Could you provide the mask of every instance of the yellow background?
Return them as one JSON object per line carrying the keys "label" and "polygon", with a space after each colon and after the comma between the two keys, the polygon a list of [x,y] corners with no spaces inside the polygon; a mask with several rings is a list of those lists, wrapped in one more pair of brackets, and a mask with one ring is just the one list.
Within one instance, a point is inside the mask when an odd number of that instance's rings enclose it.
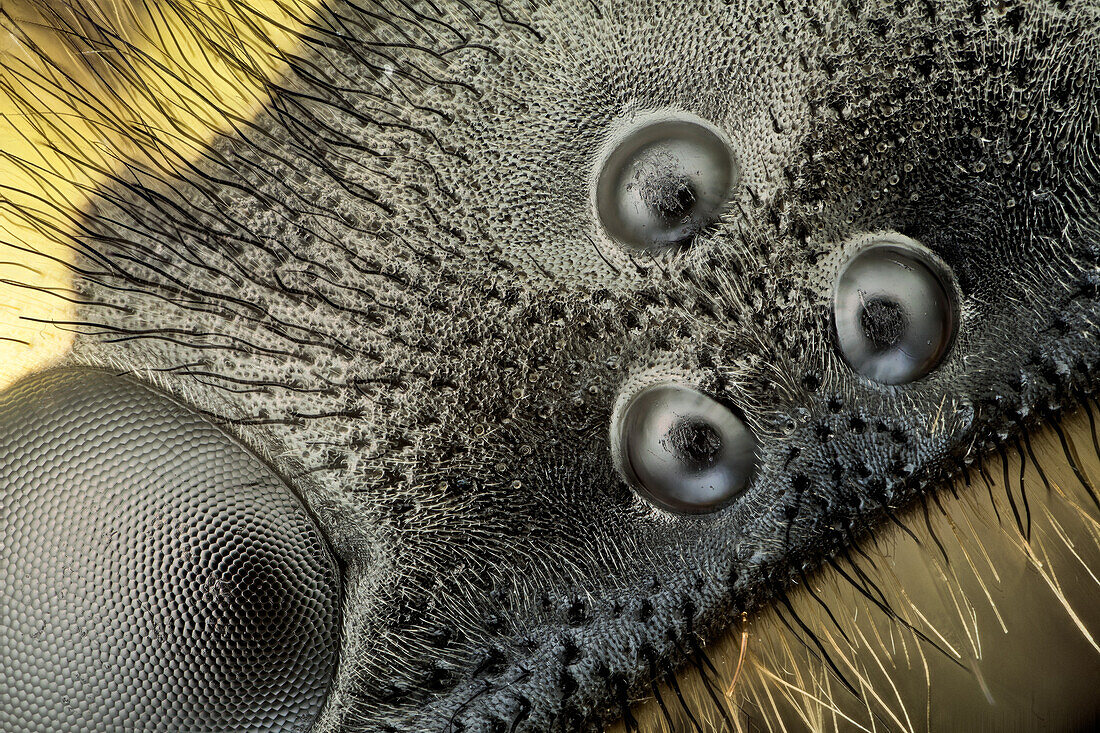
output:
{"label": "yellow background", "polygon": [[[82,209],[108,171],[118,173],[124,162],[166,168],[176,153],[188,156],[195,146],[230,128],[233,115],[247,117],[264,102],[264,82],[280,74],[284,53],[297,46],[297,35],[316,8],[317,0],[210,0],[199,2],[149,4],[156,18],[126,0],[40,2],[0,3],[0,388],[64,355],[72,341],[73,293],[69,263],[73,258],[73,216]],[[234,57],[250,61],[252,69],[233,68],[212,48],[232,48]]]}

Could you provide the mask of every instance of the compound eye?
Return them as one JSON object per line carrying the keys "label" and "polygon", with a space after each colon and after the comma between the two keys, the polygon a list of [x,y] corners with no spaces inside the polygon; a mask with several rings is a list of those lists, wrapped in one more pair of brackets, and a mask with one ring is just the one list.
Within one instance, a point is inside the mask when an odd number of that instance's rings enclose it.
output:
{"label": "compound eye", "polygon": [[597,182],[596,201],[599,218],[608,233],[622,244],[640,249],[657,249],[690,243],[694,236],[717,219],[728,201],[739,172],[728,145],[713,131],[702,124],[686,120],[667,120],[647,124],[632,131],[618,144],[604,163]]}
{"label": "compound eye", "polygon": [[620,467],[627,479],[642,496],[657,505],[678,513],[703,513],[717,510],[741,495],[746,489],[756,463],[756,441],[742,420],[722,404],[691,388],[672,384],[649,386],[635,394],[622,411],[613,432]]}
{"label": "compound eye", "polygon": [[873,243],[852,257],[840,275],[834,294],[834,320],[837,342],[841,355],[854,371],[874,381],[894,385],[908,383],[924,376],[940,363],[951,345],[957,328],[957,307],[948,284],[951,274],[938,263],[927,249],[915,244],[887,240]]}
{"label": "compound eye", "polygon": [[56,370],[35,374],[0,394],[0,654],[4,681],[0,685],[0,729],[26,731],[299,731],[312,729],[327,700],[338,658],[341,598],[339,569],[314,519],[278,475],[221,429],[148,387],[104,371]]}

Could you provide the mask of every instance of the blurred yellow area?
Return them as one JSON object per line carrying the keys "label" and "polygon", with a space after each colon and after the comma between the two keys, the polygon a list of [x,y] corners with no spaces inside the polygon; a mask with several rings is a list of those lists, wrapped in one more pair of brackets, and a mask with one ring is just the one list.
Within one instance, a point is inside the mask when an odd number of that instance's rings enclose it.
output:
{"label": "blurred yellow area", "polygon": [[298,34],[315,11],[320,0],[166,0],[152,4],[127,0],[22,0],[0,3],[0,389],[64,355],[71,343],[74,308],[70,266],[77,244],[72,235],[81,210],[109,175],[124,175],[132,164],[170,171],[195,154],[199,147],[251,116],[264,100],[264,82],[281,74],[284,57],[298,46]]}

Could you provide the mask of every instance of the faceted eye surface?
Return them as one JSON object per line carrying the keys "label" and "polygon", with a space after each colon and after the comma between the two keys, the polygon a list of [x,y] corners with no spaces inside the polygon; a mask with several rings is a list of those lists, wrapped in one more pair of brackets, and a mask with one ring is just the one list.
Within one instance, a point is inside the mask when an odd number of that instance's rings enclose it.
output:
{"label": "faceted eye surface", "polygon": [[597,183],[596,200],[599,217],[607,233],[626,246],[649,249],[686,244],[702,229],[716,220],[727,202],[739,171],[728,146],[715,132],[701,124],[684,119],[650,123],[637,128],[622,139],[604,163]]}
{"label": "faceted eye surface", "polygon": [[56,370],[35,375],[0,394],[0,672],[0,731],[186,731],[190,733],[237,731],[302,731],[312,728],[326,701],[338,659],[341,597],[339,568],[311,514],[273,470],[220,429],[150,388],[104,371]]}
{"label": "faceted eye surface", "polygon": [[635,394],[620,415],[613,435],[621,469],[628,480],[640,494],[658,506],[680,513],[701,513],[719,509],[743,493],[753,472],[756,459],[756,442],[746,425],[726,407],[696,390],[679,385],[662,384],[648,387]]}
{"label": "faceted eye surface", "polygon": [[950,347],[957,327],[957,307],[945,281],[950,275],[937,265],[931,254],[920,245],[882,240],[866,247],[849,261],[840,275],[834,294],[834,319],[837,343],[842,356],[855,371],[868,378],[884,384],[902,384],[921,378],[938,365]]}

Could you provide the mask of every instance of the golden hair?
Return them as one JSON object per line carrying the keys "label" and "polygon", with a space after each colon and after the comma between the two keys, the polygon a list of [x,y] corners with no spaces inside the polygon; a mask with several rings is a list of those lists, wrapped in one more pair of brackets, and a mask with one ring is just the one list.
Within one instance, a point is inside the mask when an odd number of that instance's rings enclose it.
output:
{"label": "golden hair", "polygon": [[672,685],[662,685],[617,730],[636,727],[642,731],[892,731],[1082,729],[1092,722],[1072,705],[1094,701],[1100,663],[1100,513],[1100,444],[1096,434],[1096,404],[1087,404],[1060,421],[1015,439],[896,517],[873,536],[865,538],[788,591],[785,598],[744,620],[688,664]]}
{"label": "golden hair", "polygon": [[[953,730],[979,730],[998,714],[1009,730],[1040,708],[1056,709],[1061,701],[1094,699],[1100,662],[1100,505],[1093,477],[1100,484],[1100,458],[1093,406],[1087,406],[1052,425],[1018,438],[893,520],[794,586],[777,604],[734,622],[726,635],[694,657],[671,684],[659,684],[619,727],[653,731],[942,730],[943,716],[951,715]],[[0,243],[0,389],[66,353],[72,338],[62,324],[71,305],[72,218],[106,177],[144,164],[162,171],[178,167],[213,137],[241,122],[263,103],[265,85],[318,0],[253,0],[248,6],[235,0],[170,0],[154,3],[24,0],[0,6]],[[253,67],[227,67],[222,56],[201,51],[227,43],[252,47]],[[1065,726],[1083,725],[1073,709],[1060,709]],[[115,34],[99,59],[95,38],[102,33]],[[125,60],[109,57],[121,47],[129,50]]]}

